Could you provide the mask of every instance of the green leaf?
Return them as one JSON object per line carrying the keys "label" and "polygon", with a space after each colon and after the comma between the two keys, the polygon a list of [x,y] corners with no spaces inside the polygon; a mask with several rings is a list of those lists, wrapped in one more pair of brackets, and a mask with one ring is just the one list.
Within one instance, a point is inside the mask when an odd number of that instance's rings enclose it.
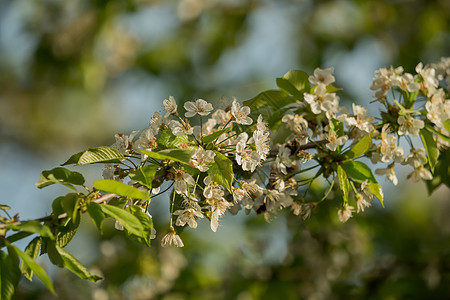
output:
{"label": "green leaf", "polygon": [[35,274],[54,295],[56,295],[51,280],[44,269],[39,265],[38,265],[34,259],[27,254],[23,252],[16,247],[12,246],[16,252],[22,259],[23,261]]}
{"label": "green leaf", "polygon": [[[33,234],[34,233],[29,232],[19,231],[20,232],[11,235],[6,238],[8,239],[6,239],[8,243],[12,243],[27,237]],[[6,247],[4,240],[1,240],[0,238],[0,248],[3,248],[5,245]]]}
{"label": "green leaf", "polygon": [[16,288],[21,276],[21,273],[19,267],[19,260],[14,250],[9,247],[8,248],[9,255],[2,251],[0,251],[0,299],[5,300],[10,300],[15,295]]}
{"label": "green leaf", "polygon": [[347,174],[347,176],[351,177],[355,182],[361,183],[367,179],[368,181],[373,183],[377,183],[377,181],[374,176],[370,168],[365,163],[358,161],[346,161],[341,164],[341,165],[343,169]]}
{"label": "green leaf", "polygon": [[208,173],[212,180],[223,186],[231,193],[232,193],[231,189],[232,183],[234,177],[233,168],[233,164],[231,160],[218,151],[214,151],[216,155],[215,156],[214,160],[209,168]]}
{"label": "green leaf", "polygon": [[101,234],[102,232],[102,227],[105,216],[102,210],[101,209],[100,205],[94,202],[91,202],[87,204],[87,211],[95,225],[99,231]]}
{"label": "green leaf", "polygon": [[57,246],[55,242],[47,240],[45,240],[45,246],[48,257],[52,264],[61,268],[64,268],[65,266],[64,261],[61,256],[57,250]]}
{"label": "green leaf", "polygon": [[298,70],[292,70],[287,73],[281,78],[277,78],[276,82],[278,87],[288,92],[295,97],[299,99],[303,99],[303,93],[309,91],[310,87],[309,76],[306,72]]}
{"label": "green leaf", "polygon": [[412,108],[417,97],[418,93],[418,91],[414,92],[415,93],[410,93],[407,91],[402,91],[403,98],[404,100],[405,108],[409,109]]}
{"label": "green leaf", "polygon": [[139,219],[130,213],[123,209],[113,206],[106,204],[102,204],[104,205],[99,205],[104,213],[116,219],[120,223],[121,223],[126,230],[132,234],[141,237],[145,236],[145,230]]}
{"label": "green leaf", "polygon": [[378,183],[369,182],[367,186],[370,190],[379,200],[382,206],[384,207],[384,198],[383,191],[381,185],[377,182]]}
{"label": "green leaf", "polygon": [[130,233],[130,237],[138,242],[147,246],[150,247],[151,236],[153,225],[153,223],[151,217],[143,211],[140,207],[134,206],[130,206],[125,209],[137,218],[143,226],[144,230],[142,236],[138,236],[131,234]]}
{"label": "green leaf", "polygon": [[61,205],[65,213],[66,212],[68,216],[68,217],[72,218],[74,222],[78,221],[76,220],[80,206],[80,200],[79,195],[74,193],[70,193],[65,196],[61,201]]}
{"label": "green leaf", "polygon": [[189,165],[192,154],[193,151],[189,149],[165,149],[167,150],[162,150],[157,152],[153,151],[152,151],[141,150],[141,152],[155,159],[166,160],[171,160],[183,163]]}
{"label": "green leaf", "polygon": [[157,140],[158,148],[177,148],[182,144],[188,144],[190,143],[188,135],[183,135],[178,137],[173,134],[171,130],[171,129],[168,128],[161,131],[159,138]]}
{"label": "green leaf", "polygon": [[421,129],[420,131],[420,135],[424,146],[427,153],[428,161],[430,167],[430,171],[434,174],[434,169],[438,159],[439,155],[439,150],[435,141],[432,134],[426,130],[425,129]]}
{"label": "green leaf", "polygon": [[289,96],[286,92],[277,90],[270,90],[262,92],[255,97],[251,99],[244,101],[243,105],[251,107],[252,112],[262,108],[265,109],[279,109],[285,106],[290,104],[295,103],[295,99]]}
{"label": "green leaf", "polygon": [[4,210],[8,210],[12,208],[11,207],[7,205],[1,204],[0,205],[0,209]]}
{"label": "green leaf", "polygon": [[448,131],[450,131],[450,119],[447,119],[447,120],[443,122],[444,128]]}
{"label": "green leaf", "polygon": [[[204,136],[202,139],[202,143],[205,145],[212,142],[222,135],[222,134],[231,130],[232,129],[232,125],[221,130],[219,130],[207,136]],[[220,142],[219,140],[218,142]]]}
{"label": "green leaf", "polygon": [[143,167],[129,173],[129,177],[133,180],[138,182],[147,187],[150,189],[152,188],[152,182],[155,176],[156,172],[159,167],[158,165],[152,165],[147,165]]}
{"label": "green leaf", "polygon": [[426,124],[425,127],[425,129],[432,133],[434,133],[447,142],[450,143],[450,137],[446,135],[445,135],[432,126],[428,124]]}
{"label": "green leaf", "polygon": [[92,148],[82,152],[72,155],[63,165],[67,165],[74,164],[79,165],[97,163],[112,163],[116,162],[117,163],[121,161],[125,157],[119,151],[113,148],[105,146],[101,146],[103,147]]}
{"label": "green leaf", "polygon": [[337,171],[340,187],[343,193],[343,198],[345,203],[348,203],[348,197],[350,189],[350,183],[349,183],[347,175],[341,166],[339,166],[337,167]]}
{"label": "green leaf", "polygon": [[349,159],[354,158],[356,158],[366,153],[370,146],[372,142],[372,132],[371,132],[358,141],[353,147],[341,155]]}
{"label": "green leaf", "polygon": [[43,225],[38,221],[34,220],[30,220],[20,224],[10,224],[6,226],[6,228],[18,231],[19,230],[27,232],[40,234],[43,237],[47,237],[51,239],[55,238],[50,230],[48,226]]}
{"label": "green leaf", "polygon": [[97,275],[92,275],[83,264],[74,257],[71,254],[60,247],[56,247],[57,250],[61,256],[64,261],[64,263],[65,267],[71,271],[76,275],[82,279],[86,279],[95,282],[99,280],[102,280],[103,278]]}
{"label": "green leaf", "polygon": [[41,189],[45,187],[53,184],[58,183],[62,184],[70,188],[76,192],[76,188],[72,185],[83,185],[85,181],[84,177],[80,173],[71,171],[62,167],[58,167],[51,170],[43,171],[41,174],[40,179],[35,185]]}
{"label": "green leaf", "polygon": [[[65,247],[71,240],[75,235],[79,226],[81,218],[79,216],[67,222],[66,226],[60,225],[62,226],[58,226],[57,231],[56,244],[60,247]],[[80,214],[79,210],[77,214]]]}
{"label": "green leaf", "polygon": [[447,149],[441,153],[438,161],[436,165],[432,180],[427,180],[425,181],[429,195],[435,190],[443,183],[450,189],[450,149]]}
{"label": "green leaf", "polygon": [[[41,244],[41,239],[40,237],[36,237],[28,244],[24,252],[34,260],[32,261],[36,261],[37,257],[38,257]],[[20,268],[21,271],[29,281],[32,281],[33,270],[25,263],[22,261]]]}
{"label": "green leaf", "polygon": [[105,180],[98,180],[94,182],[94,187],[98,190],[116,194],[135,199],[148,200],[150,199],[148,193],[140,190],[132,186],[113,180],[103,179]]}

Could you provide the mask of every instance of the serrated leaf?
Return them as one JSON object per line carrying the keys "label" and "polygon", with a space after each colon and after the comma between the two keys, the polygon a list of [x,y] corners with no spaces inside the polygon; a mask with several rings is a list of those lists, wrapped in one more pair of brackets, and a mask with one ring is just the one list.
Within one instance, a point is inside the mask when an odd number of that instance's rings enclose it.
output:
{"label": "serrated leaf", "polygon": [[98,190],[104,191],[105,192],[112,193],[135,199],[148,200],[150,199],[148,193],[140,190],[132,186],[113,180],[105,179],[103,180],[98,180],[94,182],[94,187]]}
{"label": "serrated leaf", "polygon": [[72,155],[69,160],[61,165],[67,165],[74,164],[79,165],[97,163],[109,163],[120,162],[124,157],[122,153],[115,149],[107,146],[98,147],[89,149],[85,151]]}
{"label": "serrated leaf", "polygon": [[6,228],[18,231],[19,230],[32,233],[36,233],[42,236],[43,237],[47,237],[51,239],[55,238],[49,228],[38,221],[32,220],[19,224],[10,224],[6,226]]}
{"label": "serrated leaf", "polygon": [[155,176],[156,172],[159,167],[158,165],[147,165],[143,167],[129,173],[129,177],[133,180],[138,182],[147,187],[150,189],[152,188],[152,182]]}
{"label": "serrated leaf", "polygon": [[168,128],[161,131],[159,138],[157,140],[158,148],[177,148],[182,144],[188,144],[190,143],[188,135],[176,136],[172,133],[171,129]]}
{"label": "serrated leaf", "polygon": [[[37,257],[38,257],[41,243],[41,238],[39,237],[35,237],[27,246],[24,252],[28,255],[35,261],[36,261]],[[20,267],[21,271],[29,281],[32,281],[33,270],[25,263],[23,261]]]}
{"label": "serrated leaf", "polygon": [[165,149],[167,150],[162,150],[157,152],[153,151],[152,151],[141,150],[141,152],[155,159],[166,160],[171,160],[183,163],[189,165],[192,154],[193,151],[189,149]]}
{"label": "serrated leaf", "polygon": [[348,203],[348,197],[350,189],[350,184],[348,180],[347,175],[341,166],[338,166],[337,169],[338,178],[341,190],[342,190],[343,194],[343,198],[345,203]]}
{"label": "serrated leaf", "polygon": [[125,209],[137,218],[143,226],[144,230],[142,237],[131,234],[130,233],[130,238],[131,238],[142,244],[146,245],[150,247],[151,236],[152,232],[153,224],[151,217],[143,211],[140,207],[134,206],[130,206]]}
{"label": "serrated leaf", "polygon": [[121,224],[122,224],[125,229],[132,234],[142,237],[145,234],[143,225],[141,223],[135,216],[123,209],[113,206],[106,204],[100,206],[103,212],[108,215],[114,218]]}
{"label": "serrated leaf", "polygon": [[382,206],[384,207],[384,198],[383,191],[381,185],[377,182],[378,183],[369,182],[367,186],[370,190],[379,200]]}
{"label": "serrated leaf", "polygon": [[[65,226],[58,226],[56,240],[56,244],[60,247],[65,247],[71,240],[75,235],[79,226],[81,218],[79,216],[75,218],[75,223],[74,220],[69,221]],[[80,214],[79,210],[77,214]]]}
{"label": "serrated leaf", "polygon": [[0,251],[0,299],[5,300],[10,300],[15,295],[16,288],[21,276],[21,273],[19,267],[19,260],[14,250],[9,247],[8,248],[9,255],[2,251]]}
{"label": "serrated leaf", "polygon": [[432,134],[426,130],[425,129],[421,129],[420,131],[420,135],[424,146],[427,153],[428,161],[430,167],[430,171],[434,174],[434,169],[438,159],[439,155],[439,150],[435,141]]}
{"label": "serrated leaf", "polygon": [[101,234],[102,232],[102,227],[105,216],[102,210],[101,209],[99,204],[92,202],[91,202],[87,204],[87,211],[95,225],[99,231]]}
{"label": "serrated leaf", "polygon": [[356,158],[362,155],[367,152],[372,142],[372,132],[361,138],[351,149],[350,149],[341,155],[349,159],[354,158]]}
{"label": "serrated leaf", "polygon": [[[220,130],[219,130],[207,136],[204,136],[202,139],[202,143],[205,145],[212,142],[222,135],[222,134],[231,130],[233,128],[230,126]],[[218,142],[220,142],[219,140]]]}
{"label": "serrated leaf", "polygon": [[232,183],[234,177],[233,168],[233,164],[231,160],[218,151],[214,151],[216,155],[215,156],[214,160],[208,170],[208,174],[211,178],[211,179],[224,187],[231,193],[232,193],[231,189]]}
{"label": "serrated leaf", "polygon": [[80,202],[79,195],[74,193],[70,193],[65,196],[61,201],[61,207],[74,222],[77,222],[78,211],[80,206]]}
{"label": "serrated leaf", "polygon": [[32,258],[27,254],[23,252],[16,247],[12,246],[18,255],[21,257],[23,261],[35,274],[54,295],[56,295],[51,280],[44,269],[39,265],[37,264],[33,258]]}
{"label": "serrated leaf", "polygon": [[65,268],[69,269],[71,271],[76,275],[82,279],[86,279],[95,282],[99,280],[102,280],[103,278],[97,275],[94,275],[90,273],[84,265],[68,252],[63,249],[60,247],[56,247],[57,250],[61,256],[64,261]]}
{"label": "serrated leaf", "polygon": [[45,246],[48,257],[52,264],[61,268],[65,268],[64,261],[59,253],[56,248],[57,247],[55,242],[47,240],[46,241]]}
{"label": "serrated leaf", "polygon": [[370,168],[365,163],[358,161],[346,161],[341,164],[342,168],[346,172],[348,177],[352,178],[355,182],[361,183],[367,179],[370,182],[377,183],[377,181],[374,176]]}
{"label": "serrated leaf", "polygon": [[58,167],[51,170],[43,171],[41,174],[40,179],[35,185],[41,189],[45,187],[53,184],[58,183],[62,184],[70,188],[76,192],[76,188],[72,185],[83,185],[85,181],[83,175],[77,172],[73,172],[65,168],[61,167]]}

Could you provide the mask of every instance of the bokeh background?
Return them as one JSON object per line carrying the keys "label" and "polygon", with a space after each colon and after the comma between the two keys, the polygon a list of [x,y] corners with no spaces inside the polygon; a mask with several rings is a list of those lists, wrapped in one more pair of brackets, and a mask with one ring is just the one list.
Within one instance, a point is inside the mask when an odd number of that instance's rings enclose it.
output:
{"label": "bokeh background", "polygon": [[[450,54],[450,2],[446,0],[413,1],[409,0],[310,1],[306,0],[146,0],[84,0],[72,1],[50,0],[1,0],[0,5],[0,177],[1,203],[10,205],[24,219],[39,217],[49,213],[52,200],[67,190],[54,186],[39,191],[34,185],[41,171],[57,166],[74,153],[90,147],[113,144],[115,134],[146,128],[154,111],[162,111],[162,100],[172,94],[179,103],[199,98],[213,102],[215,106],[230,102],[232,96],[245,101],[265,89],[276,88],[274,80],[293,68],[311,72],[317,67],[334,67],[338,86],[344,88],[340,103],[356,103],[368,106],[374,95],[369,89],[375,69],[386,66],[402,66],[411,73],[418,62],[432,63]],[[68,249],[93,271],[104,276],[105,280],[96,284],[79,280],[68,271],[52,268],[45,256],[38,260],[52,273],[59,299],[450,299],[450,212],[449,189],[442,187],[429,196],[423,183],[415,184],[406,181],[405,171],[399,170],[400,185],[394,188],[382,179],[385,189],[385,209],[377,205],[341,225],[336,218],[338,202],[329,201],[315,210],[311,218],[305,222],[289,213],[281,213],[268,225],[261,216],[240,214],[226,217],[217,233],[212,233],[206,221],[196,230],[185,230],[182,235],[186,247],[182,249],[160,249],[157,240],[151,248],[145,248],[127,240],[114,229],[112,221],[106,225],[104,236],[100,236],[88,219],[84,220],[77,236]],[[16,299],[53,299],[37,279],[30,283],[23,278]],[[168,202],[162,197],[151,204],[159,240],[167,229]],[[101,168],[93,165],[75,169],[87,175],[88,185],[101,177]],[[368,110],[376,115],[376,105]]]}

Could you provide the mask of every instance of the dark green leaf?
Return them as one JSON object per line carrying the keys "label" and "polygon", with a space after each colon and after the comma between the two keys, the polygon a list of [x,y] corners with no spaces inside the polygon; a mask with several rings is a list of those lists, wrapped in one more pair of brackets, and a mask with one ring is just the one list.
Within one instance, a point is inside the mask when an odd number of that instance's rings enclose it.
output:
{"label": "dark green leaf", "polygon": [[8,249],[9,255],[2,251],[0,251],[0,299],[5,300],[11,300],[15,293],[16,288],[21,276],[21,273],[19,267],[19,260],[14,250],[9,246]]}
{"label": "dark green leaf", "polygon": [[[65,247],[71,240],[75,235],[79,226],[81,218],[79,216],[74,219],[76,220],[71,220],[64,226],[58,226],[57,232],[56,243],[59,247]],[[80,214],[79,210],[77,214]]]}
{"label": "dark green leaf", "polygon": [[[29,236],[33,234],[34,233],[29,232],[19,231],[20,232],[11,235],[7,237],[7,241],[10,243],[12,243],[16,241],[20,240]],[[0,248],[6,246],[4,241],[0,239]]]}
{"label": "dark green leaf", "polygon": [[97,163],[107,163],[120,162],[125,157],[119,151],[113,148],[105,146],[101,146],[103,147],[92,148],[82,152],[75,154],[66,161],[63,165],[77,164],[78,165]]}
{"label": "dark green leaf", "polygon": [[92,202],[91,202],[87,204],[87,210],[92,220],[99,231],[101,234],[102,232],[102,225],[105,218],[105,216],[99,204]]}
{"label": "dark green leaf", "polygon": [[431,195],[433,191],[439,187],[443,182],[450,189],[450,149],[447,149],[441,153],[438,161],[436,165],[432,180],[426,180],[425,182],[427,186],[428,193]]}
{"label": "dark green leaf", "polygon": [[79,195],[74,193],[70,193],[65,196],[61,201],[61,205],[65,213],[66,212],[68,216],[68,217],[72,218],[74,222],[78,221],[76,219],[78,215],[78,211],[80,206],[80,202]]}
{"label": "dark green leaf", "polygon": [[73,172],[65,168],[61,167],[58,167],[51,170],[41,172],[40,180],[35,185],[41,189],[45,187],[53,184],[58,183],[62,184],[70,188],[76,192],[76,188],[72,185],[81,185],[85,182],[84,178],[81,174],[77,172]]}
{"label": "dark green leaf", "polygon": [[[202,143],[205,145],[212,142],[222,135],[222,134],[231,130],[233,128],[230,126],[220,130],[219,130],[207,136],[204,136],[202,139]],[[220,142],[219,140],[218,142]]]}
{"label": "dark green leaf", "polygon": [[426,124],[425,127],[425,129],[432,133],[434,133],[447,142],[450,143],[450,137],[446,135],[445,135],[432,126],[428,124]]}
{"label": "dark green leaf", "polygon": [[46,240],[46,241],[45,245],[49,260],[56,266],[63,268],[65,267],[64,262],[64,261],[61,256],[57,250],[57,248],[56,243],[52,241]]}
{"label": "dark green leaf", "polygon": [[348,180],[347,175],[341,166],[338,166],[337,171],[340,187],[343,193],[343,198],[345,203],[348,203],[348,197],[350,189],[350,184]]}
{"label": "dark green leaf", "polygon": [[41,224],[39,221],[31,220],[32,221],[27,221],[23,223],[19,224],[10,224],[6,226],[6,228],[11,229],[18,231],[19,230],[27,232],[40,234],[43,237],[47,237],[53,239],[54,239],[54,237],[50,230],[47,226]]}
{"label": "dark green leaf", "polygon": [[427,153],[428,161],[430,168],[431,172],[434,173],[434,169],[438,159],[439,155],[439,150],[435,141],[432,134],[426,130],[425,129],[421,129],[420,131],[420,135],[424,146]]}
{"label": "dark green leaf", "polygon": [[350,149],[341,155],[349,159],[354,158],[356,158],[366,153],[370,146],[372,142],[372,133],[370,133],[366,135],[361,139]]}
{"label": "dark green leaf", "polygon": [[106,204],[100,206],[104,213],[114,218],[129,232],[137,236],[142,237],[145,235],[145,230],[139,219],[125,210],[117,207]]}
{"label": "dark green leaf", "polygon": [[44,269],[39,265],[38,265],[34,259],[27,254],[23,252],[16,247],[12,246],[16,252],[22,259],[23,261],[36,275],[53,294],[56,295],[51,280]]}
{"label": "dark green leaf", "polygon": [[150,189],[152,188],[152,182],[155,176],[156,172],[159,167],[158,165],[147,165],[143,167],[129,173],[129,177],[133,180],[138,182],[147,187]]}
{"label": "dark green leaf", "polygon": [[142,236],[138,236],[131,234],[130,235],[131,238],[142,244],[146,245],[150,247],[151,236],[153,225],[153,223],[151,217],[143,211],[140,207],[134,206],[130,206],[125,209],[137,218],[143,226],[144,230]]}
{"label": "dark green leaf", "polygon": [[178,137],[173,134],[171,130],[168,128],[163,130],[160,134],[159,138],[157,140],[158,148],[177,148],[182,144],[188,144],[190,143],[189,138],[187,135],[183,135]]}
{"label": "dark green leaf", "polygon": [[231,193],[231,189],[233,178],[234,178],[233,167],[232,161],[218,151],[214,151],[216,155],[213,162],[210,167],[208,171],[208,175],[212,178],[212,180],[223,186]]}
{"label": "dark green leaf", "polygon": [[303,94],[309,91],[310,87],[309,76],[306,72],[298,70],[292,70],[287,73],[281,78],[277,78],[277,86],[282,89],[288,92],[295,97],[299,99],[303,99]]}
{"label": "dark green leaf", "polygon": [[377,183],[377,182],[370,168],[365,163],[357,161],[346,161],[341,164],[342,168],[346,172],[348,177],[352,178],[355,182],[361,183],[367,179],[368,181],[373,183]]}
{"label": "dark green leaf", "polygon": [[162,150],[157,152],[151,151],[142,150],[141,152],[155,159],[166,160],[171,160],[183,163],[189,165],[192,154],[192,150],[186,149],[165,149],[167,150]]}
{"label": "dark green leaf", "polygon": [[[29,243],[24,252],[34,260],[32,261],[36,261],[37,257],[38,257],[41,244],[41,239],[40,237],[36,237]],[[32,281],[33,270],[25,263],[23,261],[20,267],[21,271],[29,281]]]}
{"label": "dark green leaf", "polygon": [[8,210],[12,208],[11,207],[7,205],[1,204],[0,205],[0,209],[4,210]]}
{"label": "dark green leaf", "polygon": [[150,198],[148,192],[140,190],[132,186],[114,180],[110,180],[104,179],[106,180],[98,180],[94,182],[94,187],[98,190],[116,194],[135,199],[149,200]]}
{"label": "dark green leaf", "polygon": [[71,271],[76,275],[82,279],[86,279],[95,282],[99,280],[102,280],[103,278],[97,275],[92,275],[83,264],[74,257],[71,254],[60,247],[56,247],[57,250],[61,256],[64,261],[64,263],[65,267]]}

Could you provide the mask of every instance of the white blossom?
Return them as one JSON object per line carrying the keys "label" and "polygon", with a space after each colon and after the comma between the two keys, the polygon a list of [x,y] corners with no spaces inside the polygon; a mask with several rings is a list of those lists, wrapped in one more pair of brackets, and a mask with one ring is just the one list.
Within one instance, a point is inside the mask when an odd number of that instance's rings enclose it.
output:
{"label": "white blossom", "polygon": [[304,98],[307,103],[310,104],[311,109],[314,114],[319,114],[322,112],[328,113],[327,118],[330,113],[336,112],[338,109],[338,105],[339,99],[335,93],[326,93],[326,88],[318,85],[315,90],[316,95],[312,95],[308,93],[304,93]]}
{"label": "white blossom", "polygon": [[330,134],[329,132],[327,138],[328,142],[326,145],[326,147],[332,151],[335,151],[337,147],[337,146],[341,146],[345,144],[348,139],[349,138],[345,135],[340,137],[338,137],[336,133],[332,132]]}
{"label": "white blossom", "polygon": [[235,120],[238,124],[245,125],[251,125],[253,121],[248,115],[250,114],[250,107],[246,106],[241,107],[240,103],[235,99],[234,98],[231,108],[231,113],[235,119]]}
{"label": "white blossom", "polygon": [[433,179],[431,172],[422,165],[420,165],[414,169],[414,171],[407,176],[408,180],[410,177],[415,182],[417,182],[423,179],[425,180],[429,180]]}
{"label": "white blossom", "polygon": [[132,132],[129,136],[122,134],[116,134],[115,137],[116,141],[111,147],[117,150],[123,154],[128,154],[130,153],[129,149],[132,149],[133,142],[133,138],[137,135],[138,131],[132,131]]}
{"label": "white blossom", "polygon": [[371,203],[367,201],[365,197],[362,194],[358,193],[356,194],[357,204],[357,213],[364,212],[364,209],[371,206]]}
{"label": "white blossom", "polygon": [[354,116],[345,118],[344,120],[347,126],[347,127],[354,126],[363,131],[369,133],[374,130],[374,127],[371,122],[375,119],[367,114],[367,110],[361,106],[359,105],[352,104]]}
{"label": "white blossom", "polygon": [[169,228],[169,232],[162,238],[161,242],[161,246],[164,247],[173,246],[171,245],[178,247],[184,247],[184,245],[181,239],[178,234],[177,235],[173,227],[172,226]]}
{"label": "white blossom", "polygon": [[283,145],[279,147],[279,150],[276,158],[275,163],[277,167],[280,171],[281,173],[286,175],[288,173],[287,172],[286,168],[291,167],[292,167],[293,163],[293,162],[290,157],[291,153],[291,150],[284,145]]}
{"label": "white blossom", "polygon": [[188,194],[188,184],[191,186],[195,186],[195,182],[192,176],[188,173],[183,170],[179,169],[176,169],[174,173],[174,187],[175,191],[179,194],[186,195]]}
{"label": "white blossom", "polygon": [[169,100],[165,99],[163,102],[163,105],[166,111],[166,113],[164,117],[164,119],[169,120],[171,115],[176,115],[177,113],[177,105],[175,100],[173,96],[169,96]]}
{"label": "white blossom", "polygon": [[195,168],[199,169],[202,172],[206,172],[209,168],[208,164],[213,161],[216,154],[211,150],[205,150],[202,148],[196,148],[193,153],[191,157],[190,165]]}
{"label": "white blossom", "polygon": [[309,76],[309,82],[314,85],[321,85],[325,86],[325,87],[334,82],[335,82],[335,77],[331,74],[335,71],[333,67],[331,67],[324,69],[316,68],[314,71],[314,76]]}
{"label": "white blossom", "polygon": [[351,206],[347,205],[346,204],[343,208],[339,209],[338,214],[338,218],[340,222],[344,223],[348,221],[352,216],[352,211],[355,209]]}
{"label": "white blossom", "polygon": [[384,168],[376,169],[375,172],[377,175],[385,175],[387,179],[391,181],[394,185],[397,185],[398,183],[398,179],[395,172],[395,167],[394,163],[392,164],[386,168]]}
{"label": "white blossom", "polygon": [[183,124],[178,121],[174,120],[171,120],[169,124],[169,128],[171,129],[173,134],[176,136],[180,136],[185,135],[185,134],[190,135],[193,133],[193,129],[188,122],[183,122]]}
{"label": "white blossom", "polygon": [[204,218],[203,214],[199,211],[193,208],[186,208],[188,209],[181,210],[177,210],[172,214],[177,215],[178,215],[176,222],[176,226],[185,226],[185,224],[189,224],[187,225],[192,228],[197,228],[197,223],[196,218]]}
{"label": "white blossom", "polygon": [[402,115],[398,117],[397,121],[400,126],[398,130],[398,134],[400,135],[404,135],[411,134],[414,136],[418,136],[419,132],[424,126],[424,122],[421,120],[414,118],[410,115]]}
{"label": "white blossom", "polygon": [[426,151],[422,148],[416,149],[413,148],[408,156],[402,161],[402,165],[410,165],[415,168],[417,168],[422,165],[427,163],[427,159],[425,155],[421,154],[421,152],[425,152]]}
{"label": "white blossom", "polygon": [[185,117],[189,118],[193,117],[198,114],[200,116],[207,116],[213,110],[213,106],[209,103],[206,101],[202,99],[198,99],[194,102],[189,101],[184,104],[184,108],[186,109]]}

